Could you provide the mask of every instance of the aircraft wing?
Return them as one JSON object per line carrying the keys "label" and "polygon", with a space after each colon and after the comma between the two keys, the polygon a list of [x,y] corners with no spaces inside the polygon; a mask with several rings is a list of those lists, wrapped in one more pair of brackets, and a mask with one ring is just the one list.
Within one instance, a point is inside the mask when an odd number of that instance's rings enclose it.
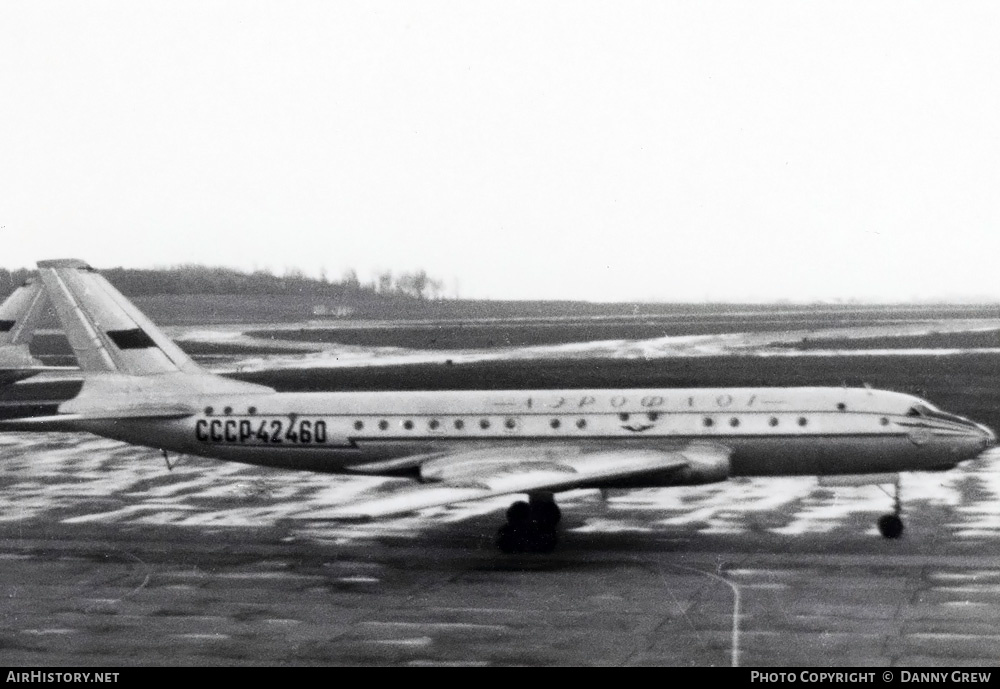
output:
{"label": "aircraft wing", "polygon": [[327,516],[339,520],[360,521],[409,512],[431,507],[483,499],[506,494],[538,491],[553,492],[572,489],[627,484],[629,480],[654,474],[678,473],[704,465],[728,461],[730,450],[722,445],[706,443],[690,443],[674,449],[589,449],[571,446],[545,447],[498,447],[441,455],[420,465],[421,483],[382,495],[336,506]]}

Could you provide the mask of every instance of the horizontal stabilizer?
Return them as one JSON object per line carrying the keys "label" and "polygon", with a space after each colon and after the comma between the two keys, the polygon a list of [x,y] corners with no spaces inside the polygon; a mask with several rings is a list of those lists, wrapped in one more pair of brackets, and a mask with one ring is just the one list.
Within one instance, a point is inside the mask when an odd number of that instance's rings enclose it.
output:
{"label": "horizontal stabilizer", "polygon": [[144,406],[140,405],[131,407],[103,409],[81,413],[71,413],[31,417],[26,417],[0,421],[0,427],[7,425],[27,426],[34,425],[43,426],[55,424],[70,424],[74,422],[105,420],[149,419],[172,419],[183,418],[193,415],[196,411],[183,405]]}
{"label": "horizontal stabilizer", "polygon": [[185,418],[195,414],[195,410],[185,405],[166,405],[160,406],[142,405],[120,408],[113,408],[83,412],[75,414],[80,420],[125,419],[170,419]]}
{"label": "horizontal stabilizer", "polygon": [[0,357],[0,387],[16,383],[33,377],[41,373],[52,373],[59,372],[63,373],[72,372],[77,379],[79,376],[79,369],[72,367],[48,366],[40,364],[34,365],[30,364],[23,366],[9,366],[7,362]]}
{"label": "horizontal stabilizer", "polygon": [[76,414],[57,414],[59,415],[33,416],[0,420],[0,431],[4,432],[15,431],[28,431],[32,432],[43,431],[75,431],[79,429],[73,424],[80,419]]}

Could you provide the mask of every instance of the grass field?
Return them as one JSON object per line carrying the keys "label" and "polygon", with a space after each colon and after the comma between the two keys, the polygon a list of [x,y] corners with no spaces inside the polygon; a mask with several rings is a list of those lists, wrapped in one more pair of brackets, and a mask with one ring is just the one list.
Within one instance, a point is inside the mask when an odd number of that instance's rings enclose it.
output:
{"label": "grass field", "polygon": [[761,314],[740,314],[726,317],[660,317],[654,316],[576,321],[464,323],[453,323],[359,327],[353,324],[339,327],[277,328],[248,330],[246,334],[256,338],[354,346],[402,347],[420,349],[487,349],[499,347],[539,346],[591,341],[713,335],[737,332],[751,333],[858,327],[883,322],[883,319],[855,314],[848,316],[830,314],[821,316]]}
{"label": "grass field", "polygon": [[[774,333],[850,330],[906,325],[932,328],[973,319],[995,323],[1000,316],[992,307],[918,309],[899,307],[852,309],[818,308],[814,310],[788,311],[776,306],[768,310],[749,310],[735,306],[728,312],[715,311],[707,307],[704,313],[659,313],[627,316],[621,315],[591,318],[462,320],[417,323],[404,321],[372,324],[361,321],[350,321],[337,324],[311,324],[307,327],[250,328],[245,334],[259,339],[353,346],[399,347],[428,350],[539,346],[605,340],[636,340],[683,336],[703,336],[733,333]],[[1000,330],[986,332],[936,333],[895,337],[826,338],[814,340],[804,335],[800,343],[786,345],[803,349],[827,347],[862,349],[875,346],[896,347],[990,347],[1000,345]]]}
{"label": "grass field", "polygon": [[887,337],[876,337],[805,339],[797,343],[778,345],[800,350],[827,350],[907,349],[980,349],[1000,347],[1000,329],[966,332],[934,332],[917,335],[902,335]]}
{"label": "grass field", "polygon": [[[917,305],[761,304],[607,303],[579,302],[432,300],[407,300],[402,302],[387,301],[380,304],[370,304],[356,311],[354,317],[360,320],[391,320],[395,321],[434,320],[469,321],[480,319],[501,319],[509,323],[520,319],[577,319],[692,318],[727,317],[737,313],[745,320],[759,317],[808,320],[828,326],[837,320],[864,321],[880,321],[888,316],[912,319],[1000,318],[1000,305]],[[316,308],[339,306],[314,295],[257,295],[252,298],[237,294],[225,295],[148,295],[134,297],[135,304],[155,322],[162,325],[177,325],[232,323],[285,323],[317,318]],[[342,324],[342,319],[329,318],[325,321],[336,327]]]}

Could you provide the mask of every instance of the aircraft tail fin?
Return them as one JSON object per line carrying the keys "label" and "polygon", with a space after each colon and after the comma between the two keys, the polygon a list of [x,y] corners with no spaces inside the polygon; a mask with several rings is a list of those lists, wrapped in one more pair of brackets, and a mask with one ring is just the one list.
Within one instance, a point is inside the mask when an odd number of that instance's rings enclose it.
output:
{"label": "aircraft tail fin", "polygon": [[15,290],[0,306],[0,346],[28,344],[39,318],[43,312],[45,300],[45,293],[40,282],[30,279]]}
{"label": "aircraft tail fin", "polygon": [[76,259],[64,259],[38,262],[39,274],[82,370],[90,372],[118,373],[136,376],[177,373],[209,375],[163,333],[97,271],[84,262]]}
{"label": "aircraft tail fin", "polygon": [[34,369],[42,365],[29,353],[28,346],[46,302],[44,289],[39,281],[29,279],[25,284],[17,288],[0,306],[0,369],[8,370],[15,369]]}

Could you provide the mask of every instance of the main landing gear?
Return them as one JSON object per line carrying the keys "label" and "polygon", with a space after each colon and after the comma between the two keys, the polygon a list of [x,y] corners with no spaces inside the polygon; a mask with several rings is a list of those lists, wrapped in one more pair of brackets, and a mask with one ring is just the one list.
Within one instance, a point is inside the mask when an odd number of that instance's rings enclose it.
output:
{"label": "main landing gear", "polygon": [[505,553],[547,553],[553,551],[558,541],[556,529],[561,517],[561,513],[551,494],[530,494],[529,502],[519,501],[514,503],[507,509],[507,523],[499,529],[496,542],[499,549]]}
{"label": "main landing gear", "polygon": [[900,477],[897,475],[894,495],[892,495],[894,502],[894,510],[892,514],[888,514],[880,517],[877,523],[879,531],[884,538],[889,539],[896,539],[900,537],[904,530],[904,524],[901,517]]}

